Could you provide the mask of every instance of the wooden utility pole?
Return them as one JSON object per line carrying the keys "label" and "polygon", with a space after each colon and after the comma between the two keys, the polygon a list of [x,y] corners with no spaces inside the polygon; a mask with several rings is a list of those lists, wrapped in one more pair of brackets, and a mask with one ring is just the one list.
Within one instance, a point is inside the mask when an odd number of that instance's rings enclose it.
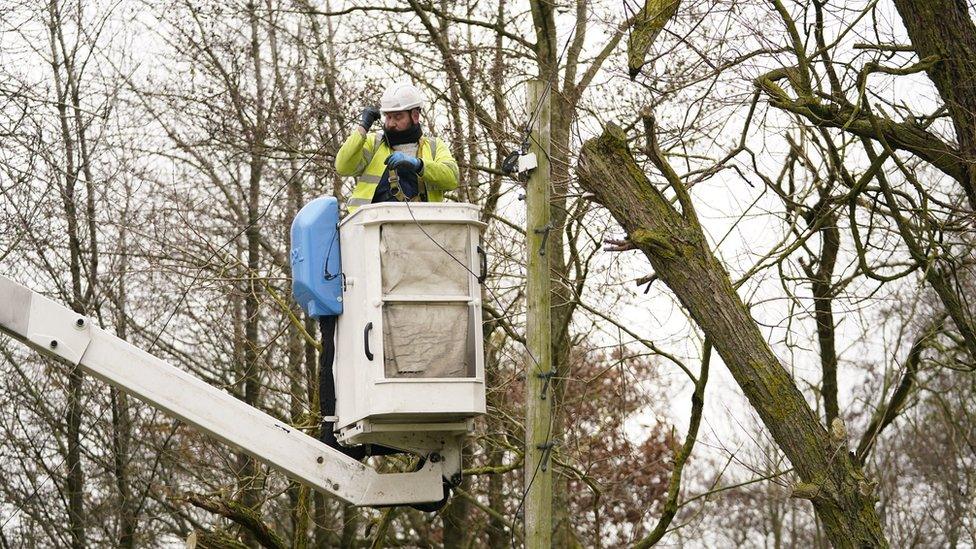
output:
{"label": "wooden utility pole", "polygon": [[525,370],[526,406],[524,476],[525,487],[524,520],[525,548],[530,549],[547,548],[551,547],[553,490],[551,458],[553,428],[551,424],[553,371],[550,343],[551,339],[550,316],[550,264],[546,249],[550,229],[550,102],[545,81],[534,80],[527,82],[527,96],[530,115],[537,112],[531,131],[530,151],[536,155],[538,165],[530,174],[526,191],[526,260],[527,269],[526,298],[527,304],[526,327],[527,353]]}

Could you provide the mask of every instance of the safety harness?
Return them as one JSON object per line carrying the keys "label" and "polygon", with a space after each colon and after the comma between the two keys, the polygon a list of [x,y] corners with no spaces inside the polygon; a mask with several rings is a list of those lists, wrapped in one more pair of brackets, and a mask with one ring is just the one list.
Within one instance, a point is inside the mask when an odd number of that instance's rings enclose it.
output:
{"label": "safety harness", "polygon": [[417,183],[418,189],[417,196],[409,197],[404,193],[399,185],[399,177],[396,169],[389,169],[389,182],[391,194],[400,202],[409,202],[428,201],[425,183],[422,177],[418,175]]}
{"label": "safety harness", "polygon": [[[390,192],[395,197],[398,202],[428,202],[428,196],[424,179],[422,175],[417,174],[417,184],[418,190],[416,195],[412,197],[408,197],[403,191],[399,184],[399,175],[395,169],[391,168],[388,171],[388,182],[390,186]],[[375,139],[374,151],[378,151],[385,137],[384,135],[378,133]],[[425,143],[427,142],[426,137],[421,137],[418,142],[417,153],[418,159]],[[437,140],[430,141],[431,155],[431,159],[436,159],[436,152]]]}

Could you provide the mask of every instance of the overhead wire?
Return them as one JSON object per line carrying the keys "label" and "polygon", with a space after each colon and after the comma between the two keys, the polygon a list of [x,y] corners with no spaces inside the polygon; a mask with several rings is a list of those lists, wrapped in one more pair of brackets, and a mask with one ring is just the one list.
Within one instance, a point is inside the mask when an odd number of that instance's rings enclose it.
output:
{"label": "overhead wire", "polygon": [[[573,32],[568,36],[547,80],[545,88],[528,121],[524,127],[518,153],[523,155],[527,153],[530,145],[533,126],[540,115],[550,95],[559,67],[572,39],[575,35],[575,26]],[[518,515],[524,505],[528,493],[535,481],[545,459],[544,456],[536,465],[525,485],[512,518],[511,545],[516,548],[515,527],[518,521]],[[467,264],[459,259],[442,245],[427,232],[414,214],[408,200],[405,204],[413,221],[428,239],[475,278],[479,278],[478,274],[474,273]],[[547,400],[550,407],[549,418],[546,434],[540,448],[547,452],[552,452],[552,435],[555,419],[554,409],[555,403],[555,398],[545,398],[545,392],[538,397]],[[536,356],[532,353],[523,337],[521,343],[527,354],[534,364],[537,375],[553,375],[553,372],[541,372],[541,364]],[[497,306],[504,310],[503,306],[495,293],[487,284],[482,284]],[[530,249],[529,253],[536,253]]]}
{"label": "overhead wire", "polygon": [[[573,31],[567,38],[547,80],[546,87],[536,106],[535,111],[525,129],[525,135],[523,139],[523,148],[531,137],[532,127],[549,97],[562,60],[575,34],[576,29],[574,25]],[[514,528],[518,520],[518,515],[524,505],[527,496],[545,460],[544,454],[536,465],[530,478],[526,483],[511,521],[513,527],[510,540],[512,547],[516,548]],[[550,409],[546,435],[541,446],[544,452],[552,452],[552,435],[555,419],[555,398],[548,398]],[[539,362],[533,357],[537,372],[540,367]],[[532,356],[531,352],[526,345],[526,353]],[[544,392],[539,398],[545,398]],[[543,153],[550,154],[543,148]],[[543,373],[549,375],[554,375],[554,373]]]}
{"label": "overhead wire", "polygon": [[[453,260],[464,268],[470,274],[476,278],[480,277],[468,265],[448,250],[427,232],[420,221],[415,216],[409,201],[404,202],[413,221],[426,237]],[[518,513],[524,504],[525,499],[540,469],[543,460],[539,460],[520,498],[519,503],[514,514],[514,518],[511,522],[513,528],[511,532],[512,546],[515,547],[515,529]],[[538,359],[530,350],[524,337],[518,341],[525,350],[526,354],[533,362],[537,373],[541,371],[541,364]],[[504,311],[501,301],[491,287],[486,284],[481,284],[498,307]],[[551,437],[554,420],[550,410],[550,421],[548,422],[544,445],[548,445],[551,441]],[[550,406],[554,405],[554,399],[550,397],[549,402]]]}
{"label": "overhead wire", "polygon": [[[268,214],[276,196],[300,174],[304,171],[313,158],[323,151],[324,143],[313,154],[308,156],[301,166],[284,182],[276,189],[264,210],[257,217],[254,221],[247,224],[212,252],[206,265],[238,238]],[[150,342],[147,352],[151,352],[167,329],[172,320],[185,303],[189,293],[204,274],[201,266],[181,293],[176,305],[172,308],[159,330]],[[530,141],[532,128],[551,92],[555,73],[547,81],[546,88],[523,130],[524,131],[520,146],[523,151],[527,151]],[[407,201],[408,209],[413,220],[428,239],[476,278],[479,276],[429,234],[415,216]],[[25,500],[24,504],[0,526],[2,528],[19,515],[27,505],[53,477],[49,476]],[[168,445],[180,423],[177,419],[165,440],[164,446],[157,454],[153,469],[157,466],[162,453]],[[527,484],[515,513],[516,517],[523,504],[529,489],[532,485],[541,464],[541,460]],[[559,64],[567,50],[573,35],[567,38],[553,71],[557,71]],[[533,362],[537,370],[542,367],[538,359],[522,341],[527,354]],[[496,304],[501,307],[501,301],[492,289],[485,284],[486,290]],[[553,423],[551,413],[546,438],[546,445],[550,442]],[[104,419],[104,409],[92,425],[92,429]],[[67,458],[63,458],[57,469],[61,466]],[[549,399],[551,407],[554,399]]]}

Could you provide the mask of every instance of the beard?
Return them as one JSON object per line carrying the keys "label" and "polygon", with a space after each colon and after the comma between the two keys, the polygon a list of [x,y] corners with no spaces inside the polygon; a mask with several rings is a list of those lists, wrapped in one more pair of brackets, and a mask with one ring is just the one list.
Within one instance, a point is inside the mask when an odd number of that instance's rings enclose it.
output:
{"label": "beard", "polygon": [[384,129],[384,134],[387,141],[391,147],[408,143],[418,142],[422,134],[422,128],[420,123],[414,123],[411,119],[411,124],[407,129],[401,130]]}

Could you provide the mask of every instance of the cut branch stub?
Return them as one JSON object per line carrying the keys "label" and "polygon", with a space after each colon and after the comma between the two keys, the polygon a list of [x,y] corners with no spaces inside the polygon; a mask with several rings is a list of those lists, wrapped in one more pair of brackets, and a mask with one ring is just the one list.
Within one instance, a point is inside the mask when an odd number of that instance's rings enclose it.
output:
{"label": "cut branch stub", "polygon": [[646,62],[647,55],[656,38],[671,18],[675,15],[680,4],[680,0],[645,0],[644,5],[640,11],[635,15],[627,43],[628,65],[628,72],[632,81],[637,75]]}
{"label": "cut branch stub", "polygon": [[799,499],[806,499],[812,501],[819,497],[821,494],[821,488],[819,485],[812,483],[806,483],[802,482],[794,485],[792,490],[791,497]]}
{"label": "cut branch stub", "polygon": [[646,248],[652,253],[664,259],[672,260],[676,258],[678,254],[677,249],[668,240],[669,235],[661,231],[640,228],[634,231],[630,234],[630,240],[638,246]]}
{"label": "cut branch stub", "polygon": [[[601,136],[584,144],[581,159],[580,174],[582,186],[592,194],[595,201],[611,209],[622,208],[628,213],[623,219],[618,218],[632,243],[653,254],[653,249],[659,249],[669,256],[676,254],[674,242],[679,239],[679,233],[685,226],[684,220],[659,189],[650,182],[633,159],[627,145],[626,135],[620,127],[610,123]],[[632,186],[625,197],[619,193],[620,189],[615,181],[608,180],[603,174],[621,173],[625,172]],[[656,223],[641,223],[644,213],[656,219]]]}

